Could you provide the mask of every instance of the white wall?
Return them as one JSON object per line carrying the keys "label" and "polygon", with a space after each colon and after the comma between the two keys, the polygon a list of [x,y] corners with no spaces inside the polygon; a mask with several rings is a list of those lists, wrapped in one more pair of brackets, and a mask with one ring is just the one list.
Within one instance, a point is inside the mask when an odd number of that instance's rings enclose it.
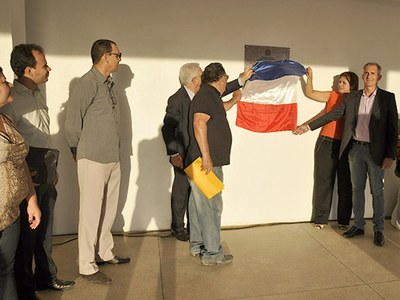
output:
{"label": "white wall", "polygon": [[[55,146],[61,149],[59,195],[56,208],[55,233],[76,232],[79,206],[75,164],[72,160],[62,133],[64,114],[61,108],[67,99],[70,81],[86,72],[91,66],[89,53],[92,42],[99,38],[109,38],[116,41],[123,54],[121,71],[115,75],[126,98],[121,99],[124,109],[123,181],[120,208],[114,230],[167,229],[170,224],[169,194],[172,175],[160,133],[167,98],[178,89],[178,70],[181,65],[190,61],[199,61],[203,67],[214,61],[222,62],[232,79],[243,70],[244,44],[290,47],[292,59],[314,68],[316,89],[327,90],[331,88],[333,76],[349,68],[361,75],[362,64],[371,60],[383,64],[384,76],[380,86],[396,93],[400,97],[399,25],[400,3],[393,1],[365,0],[287,0],[271,1],[244,0],[197,1],[173,0],[165,1],[149,0],[145,1],[129,0],[112,1],[106,0],[89,1],[73,0],[66,1],[36,0],[26,2],[26,41],[40,44],[46,49],[48,63],[53,69],[46,87]],[[313,149],[318,131],[299,137],[287,132],[263,134],[249,132],[234,126],[236,111],[235,107],[228,113],[234,139],[230,166],[224,167],[225,179],[223,225],[234,225],[279,222],[310,221],[313,178]],[[299,123],[323,109],[322,105],[308,100],[299,92]],[[386,175],[387,215],[391,212],[398,189],[398,182],[391,169]]]}

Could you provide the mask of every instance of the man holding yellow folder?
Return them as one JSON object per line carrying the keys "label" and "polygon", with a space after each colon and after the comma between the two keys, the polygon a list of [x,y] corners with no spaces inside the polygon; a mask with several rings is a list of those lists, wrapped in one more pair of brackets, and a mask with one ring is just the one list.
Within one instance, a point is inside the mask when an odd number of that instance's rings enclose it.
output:
{"label": "man holding yellow folder", "polygon": [[[241,91],[234,92],[232,99],[226,102],[222,101],[221,96],[225,91],[228,78],[223,67],[220,63],[212,63],[204,69],[201,88],[191,102],[189,114],[189,132],[190,140],[188,152],[186,159],[186,165],[190,165],[200,157],[202,158],[202,170],[207,174],[213,172],[223,182],[222,166],[229,165],[232,137],[228,121],[226,117],[226,111],[233,107],[241,98]],[[204,194],[192,180],[190,180],[191,190],[189,201],[189,213],[191,217],[190,234],[190,251],[193,256],[200,255],[201,263],[205,265],[227,264],[232,262],[233,255],[225,255],[220,243],[221,217],[223,204],[221,193],[217,194],[209,199]]]}

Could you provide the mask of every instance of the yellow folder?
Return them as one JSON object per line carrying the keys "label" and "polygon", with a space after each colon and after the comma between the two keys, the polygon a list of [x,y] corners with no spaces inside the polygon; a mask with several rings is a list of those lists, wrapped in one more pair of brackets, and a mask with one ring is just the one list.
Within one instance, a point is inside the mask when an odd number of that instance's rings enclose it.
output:
{"label": "yellow folder", "polygon": [[216,175],[211,170],[206,176],[206,171],[201,171],[202,162],[202,158],[198,157],[194,162],[184,169],[185,172],[201,191],[205,195],[207,199],[210,199],[223,190],[224,185]]}

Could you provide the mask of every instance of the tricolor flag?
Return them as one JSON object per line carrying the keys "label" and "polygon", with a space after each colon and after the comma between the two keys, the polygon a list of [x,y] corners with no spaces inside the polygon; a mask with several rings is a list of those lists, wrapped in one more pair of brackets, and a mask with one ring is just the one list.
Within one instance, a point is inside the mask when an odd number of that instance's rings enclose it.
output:
{"label": "tricolor flag", "polygon": [[297,123],[297,103],[295,97],[296,87],[301,75],[307,74],[304,66],[296,62],[287,60],[281,61],[261,61],[256,63],[252,68],[255,72],[246,84],[243,90],[242,98],[238,103],[236,125],[254,132],[274,132],[278,131],[295,130]]}

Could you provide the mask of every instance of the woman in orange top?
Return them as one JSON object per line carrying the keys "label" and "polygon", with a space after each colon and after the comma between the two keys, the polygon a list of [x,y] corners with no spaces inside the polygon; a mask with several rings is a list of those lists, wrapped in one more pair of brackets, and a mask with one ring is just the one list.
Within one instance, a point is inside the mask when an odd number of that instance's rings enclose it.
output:
{"label": "woman in orange top", "polygon": [[[339,158],[339,153],[344,124],[344,119],[333,121],[322,127],[321,131],[315,146],[314,181],[313,210],[313,220],[317,229],[322,229],[328,222],[331,206],[336,174],[338,179],[338,201],[337,216],[339,228],[343,230],[347,229],[351,217],[352,207],[352,190],[347,151]],[[358,89],[358,76],[352,72],[344,72],[340,74],[337,89],[339,91],[318,91],[313,89],[313,73],[311,68],[307,68],[307,80],[305,88],[305,95],[312,100],[320,102],[326,103],[325,108],[319,113],[304,124],[308,123],[326,113],[332,110],[341,103],[345,94]]]}

